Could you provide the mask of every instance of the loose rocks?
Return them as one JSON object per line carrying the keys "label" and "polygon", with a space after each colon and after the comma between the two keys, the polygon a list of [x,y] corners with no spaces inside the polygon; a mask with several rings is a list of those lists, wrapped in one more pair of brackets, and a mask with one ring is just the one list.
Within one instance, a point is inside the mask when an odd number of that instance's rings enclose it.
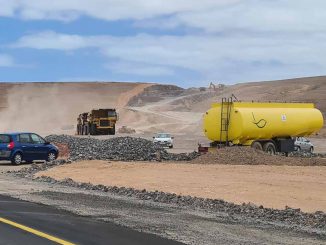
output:
{"label": "loose rocks", "polygon": [[90,190],[94,190],[113,193],[119,195],[133,197],[143,200],[149,200],[157,202],[172,204],[176,204],[183,207],[200,208],[206,210],[226,213],[235,220],[240,219],[258,221],[262,221],[275,224],[276,222],[286,224],[295,229],[300,228],[326,229],[326,213],[318,211],[314,213],[306,213],[298,209],[287,207],[283,210],[267,208],[250,203],[244,203],[240,205],[232,203],[219,199],[208,199],[189,196],[184,196],[157,191],[151,192],[130,188],[111,186],[97,185],[93,185],[89,183],[79,183],[72,180],[73,179],[56,180],[50,177],[41,176],[36,179],[39,181],[55,184],[53,183]]}
{"label": "loose rocks", "polygon": [[326,166],[326,159],[318,156],[311,157],[307,157],[295,156],[287,157],[279,155],[272,156],[261,151],[258,151],[249,147],[241,146],[232,146],[234,147],[229,147],[218,149],[217,148],[214,152],[210,152],[199,157],[191,162],[197,164],[213,164],[248,165],[281,165],[304,166]]}
{"label": "loose rocks", "polygon": [[64,135],[51,135],[46,137],[46,140],[55,144],[63,144],[69,147],[70,160],[74,161],[79,160],[108,160],[131,161],[149,161],[164,160],[185,161],[189,161],[197,157],[198,153],[195,152],[187,154],[173,154],[168,152],[160,146],[146,139],[130,137],[120,137],[104,140],[100,140],[93,138],[82,138]]}

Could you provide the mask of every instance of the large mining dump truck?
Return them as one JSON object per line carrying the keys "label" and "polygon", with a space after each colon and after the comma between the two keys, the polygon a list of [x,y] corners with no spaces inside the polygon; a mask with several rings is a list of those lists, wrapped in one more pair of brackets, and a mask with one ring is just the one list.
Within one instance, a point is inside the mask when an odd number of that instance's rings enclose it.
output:
{"label": "large mining dump truck", "polygon": [[212,108],[207,111],[204,116],[204,132],[206,136],[211,142],[211,147],[239,145],[244,146],[250,146],[256,149],[265,151],[270,154],[274,154],[280,152],[287,154],[294,151],[294,147],[295,137],[308,136],[319,131],[323,126],[323,117],[321,112],[311,103],[275,103],[243,102],[235,101],[231,98],[223,98],[221,103],[216,103],[212,104]]}
{"label": "large mining dump truck", "polygon": [[115,125],[118,119],[118,115],[116,111],[116,109],[98,109],[96,110],[94,109],[90,112],[81,113],[77,119],[77,135],[115,135]]}

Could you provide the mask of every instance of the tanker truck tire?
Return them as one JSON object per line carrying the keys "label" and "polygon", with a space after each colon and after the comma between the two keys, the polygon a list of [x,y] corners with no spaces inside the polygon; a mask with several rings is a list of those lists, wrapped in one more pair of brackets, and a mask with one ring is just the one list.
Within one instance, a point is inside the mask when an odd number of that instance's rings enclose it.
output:
{"label": "tanker truck tire", "polygon": [[261,143],[259,141],[255,141],[251,144],[251,148],[252,148],[256,150],[263,151],[263,147]]}
{"label": "tanker truck tire", "polygon": [[270,155],[275,155],[276,151],[276,148],[274,143],[272,142],[266,142],[263,147],[264,152],[268,153]]}

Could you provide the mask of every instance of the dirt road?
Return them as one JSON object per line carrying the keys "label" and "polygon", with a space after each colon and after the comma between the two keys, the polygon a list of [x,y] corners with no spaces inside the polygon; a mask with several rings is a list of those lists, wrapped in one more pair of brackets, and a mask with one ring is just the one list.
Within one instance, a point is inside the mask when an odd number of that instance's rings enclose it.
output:
{"label": "dirt road", "polygon": [[240,204],[244,202],[249,202],[268,207],[282,209],[286,206],[300,208],[304,211],[309,212],[320,210],[321,211],[326,211],[326,198],[325,194],[326,184],[326,167],[261,166],[237,166],[215,165],[176,164],[170,163],[156,164],[158,163],[131,163],[96,161],[85,161],[57,167],[44,172],[39,172],[37,176],[45,175],[58,179],[71,178],[76,181],[81,182],[90,182],[96,184],[101,184],[111,186],[117,186],[132,187],[137,189],[156,190],[184,195],[188,195],[207,198],[223,199],[227,201]]}

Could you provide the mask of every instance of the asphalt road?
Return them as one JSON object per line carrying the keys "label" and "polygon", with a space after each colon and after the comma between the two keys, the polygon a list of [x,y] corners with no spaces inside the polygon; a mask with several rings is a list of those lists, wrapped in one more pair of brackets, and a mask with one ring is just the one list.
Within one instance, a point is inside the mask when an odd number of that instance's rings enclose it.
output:
{"label": "asphalt road", "polygon": [[31,244],[35,245],[44,244],[85,244],[89,245],[93,244],[118,245],[135,245],[139,244],[144,245],[148,244],[163,245],[176,245],[181,243],[164,239],[157,236],[134,231],[130,229],[118,226],[112,223],[101,222],[91,218],[77,216],[64,211],[61,211],[54,208],[24,201],[0,195],[0,244],[13,244],[17,245],[22,244]]}

